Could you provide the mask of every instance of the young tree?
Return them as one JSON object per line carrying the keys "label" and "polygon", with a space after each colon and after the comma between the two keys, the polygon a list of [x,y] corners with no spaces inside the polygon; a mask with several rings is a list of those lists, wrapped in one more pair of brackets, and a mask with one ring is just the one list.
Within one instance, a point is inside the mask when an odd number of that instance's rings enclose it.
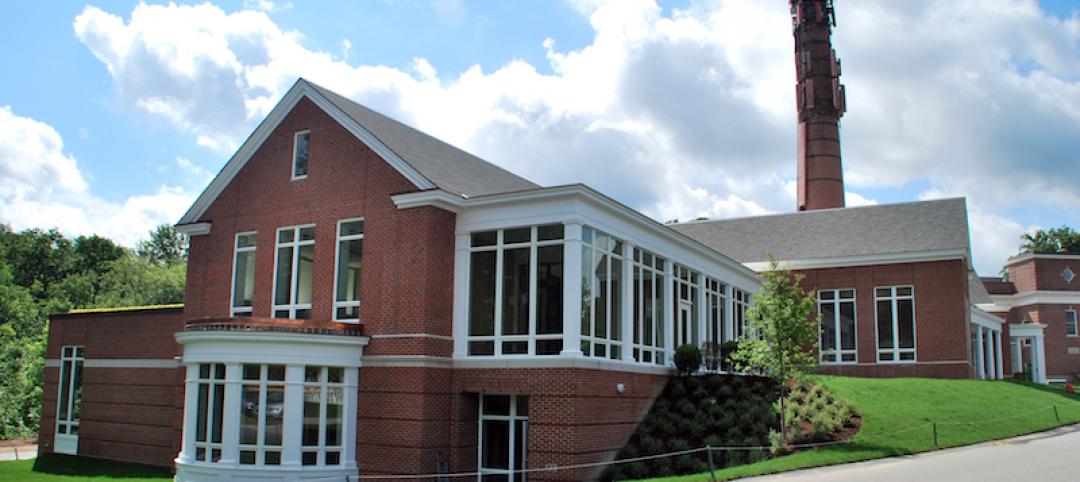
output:
{"label": "young tree", "polygon": [[813,293],[805,291],[801,286],[802,276],[780,268],[775,260],[770,259],[770,269],[762,275],[762,288],[753,296],[753,303],[745,315],[749,324],[747,332],[748,337],[740,342],[732,358],[740,370],[759,373],[778,382],[780,386],[781,415],[780,420],[782,435],[786,438],[786,424],[784,418],[783,402],[789,381],[801,382],[818,364],[818,352],[820,317],[816,311],[816,301]]}
{"label": "young tree", "polygon": [[186,260],[187,254],[187,240],[185,236],[177,231],[172,225],[162,224],[150,232],[150,239],[140,242],[137,248],[137,254],[153,264],[161,266],[169,265]]}

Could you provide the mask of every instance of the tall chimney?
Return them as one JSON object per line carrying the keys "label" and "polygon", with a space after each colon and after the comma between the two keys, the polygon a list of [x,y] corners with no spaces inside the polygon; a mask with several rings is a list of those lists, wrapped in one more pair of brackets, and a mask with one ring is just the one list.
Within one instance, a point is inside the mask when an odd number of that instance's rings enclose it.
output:
{"label": "tall chimney", "polygon": [[846,110],[844,88],[839,82],[840,63],[831,44],[831,29],[835,24],[833,0],[789,0],[794,31],[797,84],[796,95],[798,116],[797,153],[798,164],[797,207],[799,211],[845,207],[838,120]]}

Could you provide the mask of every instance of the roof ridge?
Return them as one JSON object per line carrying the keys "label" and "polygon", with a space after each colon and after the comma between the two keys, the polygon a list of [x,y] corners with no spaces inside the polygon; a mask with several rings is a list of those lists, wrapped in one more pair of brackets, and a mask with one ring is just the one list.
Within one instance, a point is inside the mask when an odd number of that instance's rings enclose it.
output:
{"label": "roof ridge", "polygon": [[924,204],[943,203],[947,201],[956,201],[961,200],[966,201],[966,197],[962,196],[953,197],[911,201],[906,201],[895,203],[854,206],[789,212],[785,212],[756,215],[741,216],[718,219],[694,220],[683,222],[673,223],[668,226],[678,226],[715,223],[729,221],[766,218],[773,217],[807,215],[821,214],[835,212],[846,212],[859,211],[871,208],[879,208],[904,206]]}

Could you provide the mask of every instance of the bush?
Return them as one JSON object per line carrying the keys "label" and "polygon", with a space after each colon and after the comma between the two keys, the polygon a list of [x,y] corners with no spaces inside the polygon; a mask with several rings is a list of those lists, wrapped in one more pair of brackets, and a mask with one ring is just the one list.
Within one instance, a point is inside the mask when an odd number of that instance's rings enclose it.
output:
{"label": "bush", "polygon": [[677,347],[674,356],[674,361],[677,370],[680,376],[687,376],[698,370],[702,363],[702,354],[700,349],[696,346],[692,344],[685,344]]}

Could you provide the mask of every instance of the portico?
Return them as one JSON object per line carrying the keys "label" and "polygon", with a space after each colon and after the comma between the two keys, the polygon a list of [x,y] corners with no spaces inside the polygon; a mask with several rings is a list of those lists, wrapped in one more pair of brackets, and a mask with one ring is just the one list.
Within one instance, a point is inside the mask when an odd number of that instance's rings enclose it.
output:
{"label": "portico", "polygon": [[1009,325],[1012,359],[1012,369],[1014,373],[1021,373],[1025,371],[1025,348],[1028,349],[1027,363],[1030,363],[1032,381],[1039,383],[1047,383],[1045,346],[1044,339],[1045,324],[1037,323],[1023,323]]}
{"label": "portico", "polygon": [[973,358],[977,378],[988,380],[999,380],[1004,378],[1002,354],[1002,329],[1004,320],[973,306],[971,310],[973,348]]}

